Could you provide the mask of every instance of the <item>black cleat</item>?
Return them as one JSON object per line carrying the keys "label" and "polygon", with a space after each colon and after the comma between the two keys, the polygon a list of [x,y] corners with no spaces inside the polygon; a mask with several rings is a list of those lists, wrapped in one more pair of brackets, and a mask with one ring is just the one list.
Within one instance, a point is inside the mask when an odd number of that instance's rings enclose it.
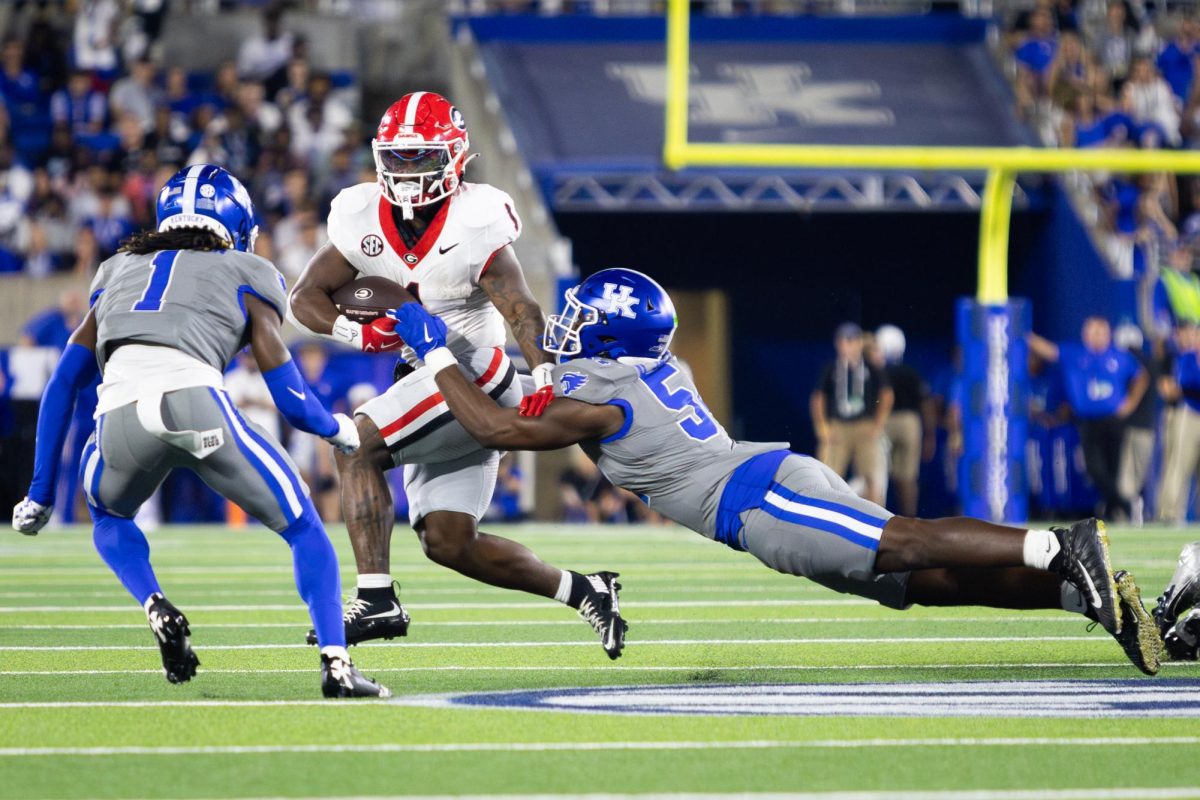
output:
{"label": "black cleat", "polygon": [[1181,616],[1186,618],[1188,610],[1200,604],[1200,541],[1186,545],[1182,550],[1174,573],[1153,611],[1154,620],[1165,642],[1173,660],[1196,660],[1196,646],[1187,642],[1190,638],[1182,627],[1171,634]]}
{"label": "black cleat", "polygon": [[[348,646],[375,639],[389,640],[407,635],[410,617],[399,602],[395,592],[385,600],[366,600],[360,596],[355,598],[346,606],[343,617],[346,641]],[[310,629],[305,639],[310,646],[318,644],[315,630]]]}
{"label": "black cleat", "polygon": [[361,674],[351,661],[337,656],[332,657],[321,654],[321,682],[322,694],[327,698],[352,698],[369,697],[388,698],[393,696],[388,688]]}
{"label": "black cleat", "polygon": [[1147,675],[1156,675],[1159,670],[1163,654],[1163,642],[1151,616],[1145,609],[1141,599],[1140,591],[1132,575],[1124,569],[1115,574],[1122,618],[1121,632],[1114,636],[1132,663]]}
{"label": "black cleat", "polygon": [[147,612],[147,618],[160,648],[165,678],[174,685],[188,682],[196,673],[196,669],[200,662],[190,646],[190,629],[186,617],[160,594],[154,594]]}
{"label": "black cleat", "polygon": [[1050,528],[1058,538],[1061,550],[1051,562],[1049,569],[1079,589],[1092,617],[1114,636],[1121,633],[1122,623],[1119,598],[1109,555],[1108,540],[1104,523],[1093,518],[1077,522],[1067,528]]}
{"label": "black cleat", "polygon": [[589,584],[589,588],[578,610],[579,616],[591,625],[593,629],[600,637],[602,646],[611,660],[619,658],[624,646],[624,640],[627,624],[620,615],[618,595],[621,585],[615,581],[619,574],[605,571],[585,576]]}
{"label": "black cleat", "polygon": [[1176,623],[1169,628],[1163,636],[1164,645],[1171,660],[1176,661],[1196,661],[1200,655],[1200,608],[1194,608],[1182,616]]}

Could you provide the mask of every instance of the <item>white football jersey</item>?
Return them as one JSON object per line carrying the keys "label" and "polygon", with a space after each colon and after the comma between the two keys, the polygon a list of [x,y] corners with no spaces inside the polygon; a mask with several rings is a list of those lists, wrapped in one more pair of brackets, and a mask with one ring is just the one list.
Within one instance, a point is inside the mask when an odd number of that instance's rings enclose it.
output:
{"label": "white football jersey", "polygon": [[452,194],[411,249],[406,245],[395,224],[390,203],[383,196],[377,183],[363,183],[345,189],[334,198],[328,220],[329,240],[361,275],[386,277],[408,288],[430,312],[443,318],[450,332],[448,344],[458,353],[481,348],[503,347],[506,340],[504,319],[478,283],[496,253],[519,238],[522,225],[508,194],[487,184],[464,183]]}

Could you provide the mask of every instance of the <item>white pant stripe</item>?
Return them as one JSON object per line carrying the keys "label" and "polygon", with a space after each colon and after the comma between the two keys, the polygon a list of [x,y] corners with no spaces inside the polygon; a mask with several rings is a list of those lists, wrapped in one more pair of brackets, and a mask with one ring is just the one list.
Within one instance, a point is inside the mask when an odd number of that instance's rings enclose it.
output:
{"label": "white pant stripe", "polygon": [[215,393],[224,407],[234,434],[239,440],[262,464],[276,481],[288,502],[293,518],[299,518],[303,512],[303,508],[292,483],[279,465],[248,433],[242,425],[239,417],[225,393],[219,391]]}
{"label": "white pant stripe", "polygon": [[791,513],[809,516],[839,525],[851,531],[878,541],[882,534],[882,528],[862,522],[842,513],[785,499],[771,490],[766,496],[765,501],[777,508]]}

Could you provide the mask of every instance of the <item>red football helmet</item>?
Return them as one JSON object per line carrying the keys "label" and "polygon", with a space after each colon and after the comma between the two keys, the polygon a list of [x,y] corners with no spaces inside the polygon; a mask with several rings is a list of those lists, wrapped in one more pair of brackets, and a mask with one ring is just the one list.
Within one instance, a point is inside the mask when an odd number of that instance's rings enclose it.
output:
{"label": "red football helmet", "polygon": [[412,219],[412,208],[434,203],[450,195],[460,184],[467,159],[469,140],[463,115],[445,98],[435,93],[422,91],[407,94],[394,103],[383,115],[372,143],[377,173],[384,196],[388,201],[403,208],[404,219]]}

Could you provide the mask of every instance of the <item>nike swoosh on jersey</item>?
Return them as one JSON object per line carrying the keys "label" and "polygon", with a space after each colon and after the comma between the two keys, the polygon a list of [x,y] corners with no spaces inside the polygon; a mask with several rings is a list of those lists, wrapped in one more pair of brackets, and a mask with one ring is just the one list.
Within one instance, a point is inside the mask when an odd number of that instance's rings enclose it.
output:
{"label": "nike swoosh on jersey", "polygon": [[298,391],[291,387],[287,387],[288,391],[300,400],[304,400],[306,396],[306,393],[302,391]]}
{"label": "nike swoosh on jersey", "polygon": [[378,619],[396,617],[400,616],[402,612],[400,606],[393,602],[391,610],[386,612],[363,617],[360,619]]}
{"label": "nike swoosh on jersey", "polygon": [[439,254],[444,255],[459,245],[461,243],[456,243],[447,247],[443,247],[439,246]]}

